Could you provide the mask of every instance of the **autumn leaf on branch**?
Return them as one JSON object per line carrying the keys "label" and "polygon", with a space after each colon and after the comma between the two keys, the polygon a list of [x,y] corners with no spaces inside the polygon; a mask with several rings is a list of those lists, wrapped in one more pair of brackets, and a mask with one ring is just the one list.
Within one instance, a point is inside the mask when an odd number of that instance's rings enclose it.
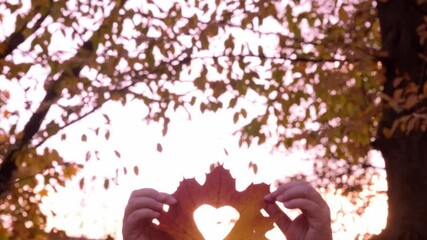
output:
{"label": "autumn leaf on branch", "polygon": [[207,175],[205,183],[201,186],[194,178],[183,180],[176,191],[173,195],[179,203],[171,206],[168,212],[161,215],[158,219],[160,223],[159,228],[177,240],[202,240],[204,239],[194,220],[193,214],[197,208],[205,204],[210,205],[215,208],[220,208],[226,206],[231,206],[241,215],[230,232],[225,239],[228,240],[239,240],[237,239],[254,240],[267,239],[265,236],[266,232],[273,228],[274,219],[262,215],[261,211],[265,205],[263,198],[269,191],[269,185],[265,184],[252,184],[243,191],[239,193],[235,187],[236,184],[229,171],[222,166],[218,166]]}

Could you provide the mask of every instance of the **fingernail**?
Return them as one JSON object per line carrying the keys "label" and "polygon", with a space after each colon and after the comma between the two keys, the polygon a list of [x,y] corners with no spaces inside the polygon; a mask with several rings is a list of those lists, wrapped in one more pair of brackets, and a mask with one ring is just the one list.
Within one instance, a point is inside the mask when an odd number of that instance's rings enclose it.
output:
{"label": "fingernail", "polygon": [[268,202],[272,202],[273,199],[272,198],[271,194],[266,195],[264,196],[264,200]]}
{"label": "fingernail", "polygon": [[264,208],[264,209],[270,217],[273,217],[278,213],[277,208],[275,205],[271,204],[267,204]]}
{"label": "fingernail", "polygon": [[171,205],[173,205],[177,203],[177,200],[175,198],[171,197]]}
{"label": "fingernail", "polygon": [[271,204],[266,204],[266,206],[264,208],[267,212],[273,209],[273,205]]}

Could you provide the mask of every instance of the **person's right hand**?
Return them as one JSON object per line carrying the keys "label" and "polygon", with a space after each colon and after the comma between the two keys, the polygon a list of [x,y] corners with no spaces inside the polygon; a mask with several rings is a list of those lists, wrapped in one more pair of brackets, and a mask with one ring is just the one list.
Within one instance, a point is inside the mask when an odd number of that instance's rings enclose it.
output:
{"label": "person's right hand", "polygon": [[[265,196],[265,201],[268,203],[265,209],[269,215],[277,219],[276,224],[284,234],[288,240],[332,240],[331,219],[329,206],[319,193],[311,186],[305,182],[290,182],[280,186],[277,190]],[[286,215],[275,202],[282,202],[287,209],[300,209],[303,213],[293,220]]]}
{"label": "person's right hand", "polygon": [[124,213],[122,232],[124,240],[172,240],[172,238],[165,233],[158,230],[152,222],[153,219],[159,217],[163,209],[164,204],[172,205],[176,203],[176,199],[170,195],[165,193],[161,193],[153,189],[145,188],[144,189],[134,190],[130,197]]}

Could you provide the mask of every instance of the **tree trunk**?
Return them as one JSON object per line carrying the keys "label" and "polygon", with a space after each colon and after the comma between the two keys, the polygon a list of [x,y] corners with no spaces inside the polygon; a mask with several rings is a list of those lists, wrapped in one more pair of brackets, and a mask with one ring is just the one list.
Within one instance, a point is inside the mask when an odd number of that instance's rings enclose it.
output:
{"label": "tree trunk", "polygon": [[[409,127],[408,121],[402,121],[404,129],[397,127],[390,136],[383,130],[392,129],[393,123],[406,116],[415,117],[414,113],[425,115],[426,100],[418,98],[417,103],[409,107],[405,104],[411,95],[422,96],[426,75],[425,60],[421,59],[420,54],[426,54],[426,49],[419,36],[417,29],[423,22],[425,6],[418,5],[416,0],[390,0],[386,1],[378,1],[378,15],[381,27],[382,47],[389,55],[381,60],[384,67],[386,79],[383,86],[383,94],[392,98],[398,89],[404,89],[403,102],[397,105],[385,100],[383,106],[383,114],[379,126],[376,140],[373,145],[382,152],[385,162],[388,187],[388,215],[386,227],[382,233],[373,239],[419,240],[427,238],[427,133],[419,127],[424,119],[419,120],[417,126],[411,127],[412,131],[407,131]],[[418,88],[417,92],[409,93],[408,86],[415,83]],[[395,78],[404,77],[402,81]]]}
{"label": "tree trunk", "polygon": [[427,205],[427,138],[426,134],[420,133],[414,133],[407,136],[402,136],[401,138],[385,141],[381,149],[386,165],[388,188],[388,211],[387,226],[379,239],[395,239],[404,240],[427,239]]}

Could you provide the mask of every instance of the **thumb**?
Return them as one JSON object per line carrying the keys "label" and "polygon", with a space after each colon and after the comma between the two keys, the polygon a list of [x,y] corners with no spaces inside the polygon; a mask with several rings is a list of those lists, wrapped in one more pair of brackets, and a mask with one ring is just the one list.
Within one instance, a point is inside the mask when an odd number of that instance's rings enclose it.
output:
{"label": "thumb", "polygon": [[266,207],[265,208],[266,212],[268,213],[270,217],[274,219],[276,223],[282,232],[286,235],[286,232],[292,222],[292,219],[287,216],[280,208],[276,203],[267,203]]}

